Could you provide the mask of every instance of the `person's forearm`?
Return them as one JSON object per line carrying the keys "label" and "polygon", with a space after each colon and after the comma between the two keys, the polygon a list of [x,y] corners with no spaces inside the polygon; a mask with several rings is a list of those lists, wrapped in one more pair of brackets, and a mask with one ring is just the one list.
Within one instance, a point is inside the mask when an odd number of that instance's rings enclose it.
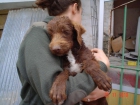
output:
{"label": "person's forearm", "polygon": [[[82,73],[77,74],[74,78],[72,77],[70,77],[67,83],[67,92],[68,96],[66,101],[65,101],[64,105],[71,105],[75,104],[80,101],[90,93],[97,87],[90,75],[89,75],[84,72]],[[102,71],[107,72],[107,68],[106,66],[103,62],[99,62],[100,66]]]}

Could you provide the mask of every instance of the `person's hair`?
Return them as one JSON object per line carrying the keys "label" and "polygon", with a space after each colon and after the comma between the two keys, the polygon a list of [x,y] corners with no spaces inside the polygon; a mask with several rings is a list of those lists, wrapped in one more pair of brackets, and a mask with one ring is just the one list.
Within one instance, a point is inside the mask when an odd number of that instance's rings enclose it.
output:
{"label": "person's hair", "polygon": [[80,9],[81,5],[81,1],[79,0],[36,0],[36,5],[39,7],[43,9],[47,8],[48,10],[49,15],[52,16],[56,16],[61,14],[66,11],[71,4],[77,3],[78,6],[77,7],[78,11]]}

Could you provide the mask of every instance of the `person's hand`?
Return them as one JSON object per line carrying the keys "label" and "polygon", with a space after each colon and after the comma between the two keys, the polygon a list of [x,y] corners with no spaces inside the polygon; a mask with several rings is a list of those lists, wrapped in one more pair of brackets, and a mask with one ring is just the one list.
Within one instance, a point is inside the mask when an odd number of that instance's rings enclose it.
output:
{"label": "person's hand", "polygon": [[106,91],[101,90],[97,87],[94,91],[91,92],[88,96],[81,100],[87,102],[94,101],[98,99],[109,95],[109,92],[104,92]]}
{"label": "person's hand", "polygon": [[103,51],[103,50],[96,48],[92,49],[91,50],[93,54],[93,55],[97,61],[101,61],[106,64],[106,65],[109,69],[110,65],[110,64],[109,60]]}

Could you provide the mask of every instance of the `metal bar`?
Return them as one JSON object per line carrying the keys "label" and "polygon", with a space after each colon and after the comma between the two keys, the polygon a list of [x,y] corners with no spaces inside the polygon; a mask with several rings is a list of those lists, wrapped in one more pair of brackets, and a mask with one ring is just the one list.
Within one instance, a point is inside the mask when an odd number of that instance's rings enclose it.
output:
{"label": "metal bar", "polygon": [[126,36],[126,32],[127,18],[127,5],[125,5],[124,10],[124,21],[123,34],[123,43],[122,56],[122,66],[124,66],[124,59],[125,45]]}
{"label": "metal bar", "polygon": [[140,71],[137,71],[136,76],[136,83],[135,88],[134,101],[134,105],[137,105],[137,96],[138,84],[138,78],[139,74],[138,76],[139,72]]}
{"label": "metal bar", "polygon": [[[124,10],[124,22],[123,35],[123,43],[122,56],[122,68],[124,65],[124,50],[125,46],[126,32],[126,26],[127,22],[126,24],[127,18],[127,5],[125,5]],[[120,95],[119,96],[121,96],[122,88],[123,78],[123,74],[124,70],[125,69],[121,68],[121,73],[120,86]],[[119,105],[121,105],[121,102],[122,98],[120,97],[119,98]]]}
{"label": "metal bar", "polygon": [[113,10],[117,9],[121,7],[129,4],[138,0],[133,0],[131,1],[130,1],[121,5],[118,6],[112,9]]}
{"label": "metal bar", "polygon": [[[140,68],[140,35],[137,37],[139,37],[139,41],[138,50],[138,57],[137,64],[137,68]],[[140,30],[139,31],[140,33]]]}
{"label": "metal bar", "polygon": [[[139,72],[138,70],[136,73],[136,81],[135,90],[134,101],[134,105],[138,104],[137,103],[137,97],[138,85],[138,78],[139,74],[138,76]],[[139,49],[138,51],[138,55],[137,66],[137,70],[139,68],[140,64],[139,65],[140,59],[140,47],[137,49]],[[140,45],[140,35],[138,36],[139,40],[139,47]]]}
{"label": "metal bar", "polygon": [[98,18],[99,16],[98,26],[98,30],[100,30],[98,33],[98,47],[99,49],[103,49],[103,28],[104,14],[104,0],[99,0],[99,14]]}
{"label": "metal bar", "polygon": [[109,33],[108,46],[108,53],[107,55],[109,58],[110,54],[110,50],[111,44],[110,46],[111,42],[111,33],[112,21],[112,14],[113,10],[111,10],[110,15],[110,22]]}
{"label": "metal bar", "polygon": [[109,67],[113,68],[117,68],[130,70],[140,71],[140,69],[138,68],[130,68],[119,66],[114,66],[112,65]]}
{"label": "metal bar", "polygon": [[91,4],[91,20],[92,34],[92,39],[94,40],[93,44],[93,48],[96,48],[97,47],[98,39],[96,33],[97,35],[97,27],[98,29],[97,20],[98,22],[97,17],[97,9],[96,11],[97,7],[96,4],[96,0],[90,0]]}
{"label": "metal bar", "polygon": [[[92,40],[94,40],[95,36],[93,33],[93,29],[94,31],[93,26],[93,6],[91,4],[92,4],[92,0],[90,0],[91,11],[91,21],[92,33]],[[95,46],[94,47],[95,43],[93,42],[93,49]]]}
{"label": "metal bar", "polygon": [[123,75],[124,69],[121,69],[121,75],[120,82],[120,86],[119,99],[119,105],[121,105],[122,98],[120,97],[122,92],[122,87],[123,79]]}
{"label": "metal bar", "polygon": [[111,38],[111,33],[112,29],[111,31],[112,23],[112,14],[113,10],[111,10],[110,13],[110,21],[109,34]]}

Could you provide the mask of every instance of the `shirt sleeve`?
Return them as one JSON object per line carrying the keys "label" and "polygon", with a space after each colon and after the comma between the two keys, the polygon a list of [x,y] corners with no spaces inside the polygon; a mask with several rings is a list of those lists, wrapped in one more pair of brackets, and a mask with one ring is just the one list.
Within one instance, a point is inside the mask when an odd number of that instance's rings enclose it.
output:
{"label": "shirt sleeve", "polygon": [[[60,58],[52,54],[49,49],[49,44],[50,42],[48,37],[47,34],[44,29],[36,27],[33,27],[28,34],[24,39],[24,52],[25,66],[28,78],[31,85],[40,97],[44,104],[51,102],[50,98],[49,97],[49,92],[53,82],[57,74],[64,70],[61,67],[61,65]],[[84,72],[78,74],[74,77],[72,77],[70,76],[68,81],[67,82],[67,90],[66,92],[69,97],[69,95],[73,96],[74,93],[75,96],[80,95],[81,95],[79,99],[77,99],[72,103],[76,103],[79,101],[92,91],[96,86],[90,76]],[[63,103],[66,105],[69,105],[67,104]],[[72,92],[73,94],[71,94]]]}
{"label": "shirt sleeve", "polygon": [[[78,76],[76,76],[69,81],[72,85],[68,86],[66,87],[70,88],[70,87],[72,88],[68,90],[72,92],[69,92],[69,95],[67,99],[64,104],[65,105],[74,105],[79,102],[84,98],[91,92],[93,91],[96,86],[91,78],[88,74],[85,74],[85,72],[81,73],[76,75]],[[107,70],[108,70],[106,65],[102,62],[100,60],[99,64],[102,71],[107,72]],[[73,81],[78,81],[76,82],[77,84],[75,87],[71,86],[74,84],[72,83]],[[85,76],[84,75],[87,75],[87,77]],[[90,88],[91,87],[93,88]]]}

